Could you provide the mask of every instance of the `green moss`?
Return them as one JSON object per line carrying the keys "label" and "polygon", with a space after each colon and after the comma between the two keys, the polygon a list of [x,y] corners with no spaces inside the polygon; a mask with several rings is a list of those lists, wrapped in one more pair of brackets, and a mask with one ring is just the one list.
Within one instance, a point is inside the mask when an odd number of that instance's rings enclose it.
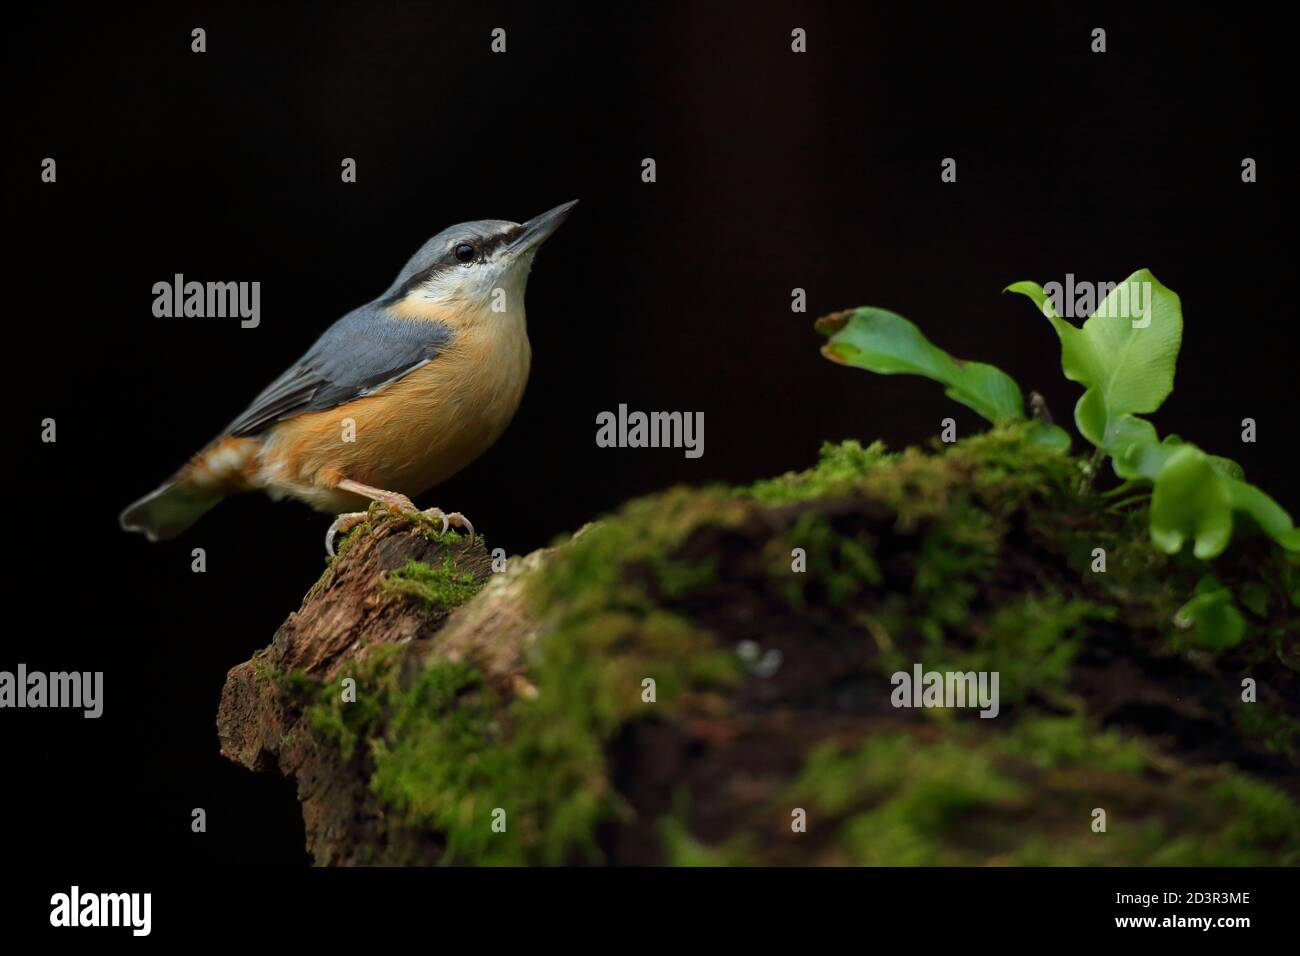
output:
{"label": "green moss", "polygon": [[962,498],[978,506],[996,519],[1011,515],[1032,502],[1065,497],[1077,473],[1077,463],[1070,458],[1024,440],[1024,426],[1016,423],[1009,423],[943,448],[943,454],[931,455],[914,448],[907,449],[887,468],[876,468],[864,474],[861,488],[868,496],[885,503],[898,513],[900,527],[909,528],[924,519],[945,519],[954,505],[962,506]]}
{"label": "green moss", "polygon": [[[1213,865],[1215,859],[1237,859],[1244,865],[1300,865],[1300,809],[1290,797],[1278,789],[1242,774],[1229,773],[1209,786],[1206,800],[1199,804],[1202,816],[1218,825],[1206,840],[1194,841],[1187,835],[1181,838],[1186,847],[1181,854],[1187,860],[1176,865]],[[1272,848],[1275,852],[1258,852]]]}
{"label": "green moss", "polygon": [[[966,865],[991,861],[1027,865],[1255,865],[1300,859],[1300,808],[1281,791],[1226,768],[1171,768],[1163,758],[1157,770],[1143,743],[1090,727],[1083,717],[1027,719],[1003,733],[977,733],[968,725],[950,725],[942,737],[903,732],[871,737],[855,749],[833,744],[818,748],[786,795],[788,804],[808,806],[810,825],[832,830],[832,849],[851,863],[867,865]],[[1107,811],[1107,831],[1092,831],[1095,808]],[[1176,777],[1160,785],[1157,778],[1168,772]]]}
{"label": "green moss", "polygon": [[[823,465],[807,474],[807,486],[863,495],[886,502],[894,520],[880,523],[879,529],[833,521],[825,512],[809,511],[800,514],[767,548],[768,581],[792,607],[801,610],[821,591],[833,607],[866,606],[853,614],[878,649],[877,671],[888,675],[918,659],[943,670],[999,670],[1004,701],[1021,702],[1032,690],[1062,706],[1070,665],[1087,622],[1114,617],[1114,609],[1080,597],[1071,597],[1048,585],[990,611],[973,607],[1007,563],[1011,519],[1033,502],[1041,510],[1064,512],[1063,501],[1077,475],[1077,463],[1054,452],[1022,443],[1018,427],[1008,426],[949,447],[939,457],[910,450],[886,459],[876,445],[869,456],[853,443],[825,448]],[[912,554],[910,589],[880,593],[885,583],[880,548]],[[796,546],[806,550],[809,573],[790,573],[790,551]],[[803,487],[798,476],[781,480],[795,489]],[[891,535],[916,536],[902,541],[884,542]],[[1013,547],[1026,548],[1030,542],[1022,536]]]}
{"label": "green moss", "polygon": [[480,590],[482,585],[472,573],[460,571],[451,554],[445,554],[440,564],[433,566],[423,562],[410,560],[401,568],[387,572],[381,584],[381,589],[388,593],[404,594],[416,598],[432,608],[454,608],[466,602]]}
{"label": "green moss", "polygon": [[1283,756],[1293,763],[1300,761],[1300,721],[1269,704],[1261,701],[1250,703],[1242,701],[1237,704],[1237,724],[1248,737],[1259,741],[1266,750]]}
{"label": "green moss", "polygon": [[[449,526],[446,532],[440,532],[442,525],[440,521],[430,516],[419,514],[410,518],[415,524],[422,536],[438,544],[451,545],[469,541],[469,535],[459,532],[453,527]],[[486,539],[481,535],[476,535],[475,540],[486,547]]]}
{"label": "green moss", "polygon": [[[533,699],[517,699],[506,708],[471,669],[444,661],[433,662],[411,690],[391,702],[394,718],[374,746],[373,791],[397,813],[401,823],[447,834],[448,860],[494,864],[559,863],[600,858],[594,840],[597,823],[620,815],[624,807],[605,780],[604,744],[623,721],[667,707],[689,690],[726,680],[727,668],[712,668],[710,653],[698,654],[699,636],[671,615],[659,613],[640,620],[630,615],[603,616],[565,629],[566,639],[548,641],[534,676],[539,695]],[[655,677],[660,704],[643,702],[641,680]],[[609,653],[612,647],[634,640],[645,649],[638,656]],[[491,815],[497,807],[506,812],[506,832],[493,832]]]}
{"label": "green moss", "polygon": [[258,676],[270,677],[276,682],[280,689],[295,697],[302,697],[306,695],[314,696],[321,687],[321,683],[307,676],[301,667],[287,673],[268,670]]}
{"label": "green moss", "polygon": [[759,481],[737,493],[768,505],[779,505],[843,495],[848,493],[860,483],[863,475],[876,466],[891,459],[882,442],[876,442],[864,449],[859,442],[850,440],[839,444],[827,442],[822,445],[819,463],[813,468],[800,472],[790,472],[778,477]]}
{"label": "green moss", "polygon": [[[765,552],[769,583],[776,587],[791,606],[802,610],[808,603],[807,592],[809,588],[824,589],[830,602],[839,606],[869,589],[881,587],[883,577],[874,556],[876,541],[867,530],[848,531],[835,529],[825,514],[809,511],[798,516],[782,535],[772,539]],[[792,553],[795,548],[803,549],[806,561],[806,570],[801,573],[792,572]]]}
{"label": "green moss", "polygon": [[[950,501],[947,520],[934,523],[920,544],[912,586],[913,597],[924,610],[925,617],[941,627],[952,627],[963,624],[969,617],[970,604],[997,567],[1004,529],[994,517],[973,506],[965,494],[958,492]],[[931,628],[932,640],[939,633]]]}
{"label": "green moss", "polygon": [[658,825],[659,835],[664,848],[665,864],[670,866],[692,867],[748,866],[757,862],[754,834],[737,834],[719,847],[711,847],[695,839],[682,816],[675,815],[663,818]]}
{"label": "green moss", "polygon": [[961,862],[943,845],[942,832],[969,812],[985,806],[1013,802],[1023,797],[1023,787],[1000,774],[986,754],[952,741],[940,741],[927,745],[902,732],[870,738],[856,750],[831,743],[814,750],[801,774],[787,792],[786,803],[807,809],[811,831],[835,828],[834,845],[851,863],[865,865],[931,865]]}
{"label": "green moss", "polygon": [[[514,862],[519,839],[509,831],[515,795],[510,788],[517,783],[508,751],[501,744],[499,697],[484,684],[479,674],[468,664],[439,660],[423,671],[413,687],[397,696],[392,702],[393,719],[382,736],[372,743],[375,768],[370,789],[408,821],[446,836],[446,861]],[[507,810],[505,833],[493,832],[493,813],[498,806]]]}
{"label": "green moss", "polygon": [[[371,649],[351,667],[339,672],[332,681],[321,684],[299,674],[287,674],[285,688],[296,689],[300,697],[308,700],[304,712],[311,726],[324,737],[337,745],[345,762],[353,759],[358,743],[372,739],[392,709],[393,700],[400,690],[400,665],[404,648],[398,645],[384,645]],[[349,687],[344,684],[350,679],[355,683]]]}
{"label": "green moss", "polygon": [[653,565],[658,585],[658,594],[670,599],[687,595],[717,578],[717,561],[713,558],[706,558],[697,562],[690,562],[667,560],[660,559],[654,561]]}
{"label": "green moss", "polygon": [[1066,691],[1071,666],[1089,621],[1114,619],[1115,610],[1084,600],[1047,594],[1024,596],[995,609],[983,620],[972,626],[974,637],[973,646],[962,647],[944,643],[927,651],[925,663],[928,668],[943,671],[997,672],[999,676],[999,695],[1003,705],[1024,703],[1031,695],[1056,708],[1079,706]]}
{"label": "green moss", "polygon": [[999,748],[1005,754],[1020,758],[1037,769],[1047,771],[1065,767],[1086,765],[1103,771],[1137,775],[1148,766],[1147,747],[1136,739],[1126,737],[1115,729],[1099,730],[1090,727],[1084,715],[1076,714],[1063,717],[1031,716],[1021,720],[1015,728],[1015,732],[999,742]]}
{"label": "green moss", "polygon": [[[373,761],[372,787],[393,826],[445,837],[447,861],[504,864],[598,862],[597,827],[632,817],[609,779],[608,746],[630,723],[649,718],[737,719],[734,688],[746,678],[741,659],[685,610],[697,592],[764,582],[807,640],[863,641],[860,671],[876,680],[920,660],[928,670],[998,671],[1004,718],[992,722],[946,711],[903,732],[894,724],[851,746],[829,743],[812,752],[798,778],[769,783],[785,801],[714,847],[691,833],[683,807],[658,822],[666,859],[681,864],[769,862],[789,847],[760,834],[798,805],[809,808],[811,831],[836,861],[879,864],[1245,862],[1296,858],[1295,804],[1284,795],[1227,768],[1185,769],[1136,740],[1093,725],[1070,684],[1070,668],[1087,633],[1115,619],[1154,644],[1184,600],[1185,568],[1151,549],[1137,510],[1077,493],[1080,462],[1023,440],[1023,429],[1012,424],[928,454],[913,449],[888,455],[881,445],[825,445],[818,466],[742,489],[674,489],[629,503],[553,551],[523,586],[542,635],[527,657],[524,676],[536,694],[508,698],[469,665],[434,656],[401,681],[393,658],[378,654],[357,672],[358,704],[341,704],[337,681],[314,697],[311,722],[350,758],[361,753]],[[443,608],[468,600],[479,587],[448,558],[433,566],[413,562],[387,576],[384,587]],[[1294,751],[1295,722],[1283,717],[1252,731]],[[714,540],[762,547],[725,567]],[[1108,809],[1110,832],[1096,835],[1088,825],[1093,807]],[[852,497],[871,506],[827,509],[816,502]],[[1107,550],[1107,573],[1089,570],[1095,546]],[[795,546],[807,551],[807,574],[790,571]],[[496,808],[507,814],[504,834],[491,828]],[[645,679],[655,681],[655,702],[642,699]],[[1229,814],[1253,815],[1233,826]]]}
{"label": "green moss", "polygon": [[[626,721],[674,711],[689,700],[704,700],[739,679],[736,655],[713,646],[711,637],[681,616],[658,608],[646,590],[650,585],[671,593],[708,577],[706,566],[675,565],[662,557],[703,515],[726,515],[697,500],[698,493],[674,492],[639,502],[592,528],[555,555],[546,573],[530,582],[530,599],[549,623],[547,634],[535,649],[528,677],[537,695],[503,704],[472,672],[435,659],[411,690],[391,704],[395,717],[375,744],[373,789],[403,823],[447,834],[449,860],[512,864],[599,860],[594,833],[599,822],[619,817],[627,811],[606,780],[605,745]],[[492,832],[491,812],[498,807],[506,812],[506,833]],[[625,571],[640,560],[653,573],[650,581]],[[645,678],[654,679],[656,702],[643,701]]]}
{"label": "green moss", "polygon": [[577,539],[557,541],[562,546],[546,573],[530,579],[531,595],[535,605],[574,607],[575,613],[594,606],[619,605],[649,607],[645,582],[625,573],[629,566],[644,565],[672,590],[674,579],[708,579],[713,569],[710,562],[685,563],[671,559],[690,533],[703,526],[727,527],[743,520],[747,509],[728,492],[720,488],[691,489],[680,487],[626,503],[620,511],[588,527]]}

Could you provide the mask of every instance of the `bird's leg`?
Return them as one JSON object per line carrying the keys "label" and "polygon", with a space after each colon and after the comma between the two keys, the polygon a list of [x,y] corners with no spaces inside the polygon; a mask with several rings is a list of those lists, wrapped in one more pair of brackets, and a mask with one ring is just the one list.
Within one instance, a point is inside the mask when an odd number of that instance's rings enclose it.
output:
{"label": "bird's leg", "polygon": [[[354,493],[386,505],[395,513],[407,517],[418,515],[438,518],[442,523],[440,534],[445,534],[450,525],[454,524],[467,530],[471,539],[476,535],[472,523],[460,512],[445,513],[437,507],[421,512],[407,496],[377,488],[347,479],[341,479],[336,488]],[[341,515],[335,524],[351,518],[351,515]],[[332,540],[327,534],[327,551],[331,548]],[[355,527],[356,521],[346,522],[346,528]]]}
{"label": "bird's leg", "polygon": [[336,484],[338,489],[354,493],[386,505],[395,513],[405,515],[419,512],[413,502],[406,496],[399,493],[384,490],[347,479],[342,479]]}
{"label": "bird's leg", "polygon": [[[395,513],[408,516],[419,512],[407,496],[344,479],[337,483],[337,488],[354,493],[386,505]],[[334,540],[338,534],[347,532],[368,518],[368,512],[352,512],[338,515],[327,531],[325,539],[327,554],[335,557]]]}

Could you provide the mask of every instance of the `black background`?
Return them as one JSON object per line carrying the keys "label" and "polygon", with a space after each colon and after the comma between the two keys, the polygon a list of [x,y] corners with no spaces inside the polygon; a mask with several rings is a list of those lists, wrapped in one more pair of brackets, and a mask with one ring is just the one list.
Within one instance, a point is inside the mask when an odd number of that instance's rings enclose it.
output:
{"label": "black background", "polygon": [[[105,671],[105,716],[94,721],[66,712],[3,711],[5,851],[76,863],[305,864],[301,821],[291,783],[242,770],[218,756],[214,719],[225,672],[264,644],[322,570],[325,515],[251,496],[224,504],[178,541],[154,546],[117,530],[118,510],[169,475],[340,314],[380,293],[425,238],[453,222],[481,218],[521,220],[574,197],[581,205],[538,257],[528,294],[534,369],[519,416],[490,453],[419,503],[466,512],[494,546],[525,553],[635,494],[678,482],[745,481],[811,465],[822,439],[882,438],[895,447],[927,440],[951,414],[964,434],[984,425],[927,381],[840,369],[820,357],[811,319],[826,311],[867,303],[904,313],[953,354],[997,363],[1067,421],[1079,388],[1061,378],[1056,337],[1027,301],[998,292],[1015,279],[1114,281],[1145,265],[1182,296],[1186,327],[1175,392],[1155,419],[1160,428],[1242,461],[1249,476],[1294,511],[1300,502],[1289,468],[1296,386],[1290,213],[1283,210],[1292,54],[1273,12],[1239,5],[1155,10],[1044,2],[1027,8],[865,9],[863,4],[651,4],[643,8],[416,3],[306,7],[50,6],[10,12],[5,34],[6,341],[9,408],[7,615],[0,669]],[[704,411],[705,457],[687,461],[679,451],[597,449],[594,416],[623,402],[635,409]],[[180,271],[189,279],[262,282],[262,322],[154,319],[152,286]],[[1259,421],[1259,444],[1240,444],[1241,418]],[[808,314],[791,314],[791,288],[807,289]],[[508,54],[490,53],[490,30],[507,29]],[[940,183],[942,158],[958,159],[958,183]],[[39,442],[39,422],[57,419],[58,444]],[[1259,161],[1259,183],[1240,182],[1244,156]],[[1108,53],[1089,52],[1094,26],[1108,30]],[[790,52],[791,28],[807,29],[808,53]],[[207,29],[208,53],[189,52],[193,27]],[[358,183],[340,182],[342,158],[358,160]],[[190,833],[192,808],[206,808],[208,833]],[[58,160],[57,184],[39,182],[45,156]],[[193,547],[207,550],[208,573],[189,571]],[[658,182],[641,182],[641,159],[657,160]]]}

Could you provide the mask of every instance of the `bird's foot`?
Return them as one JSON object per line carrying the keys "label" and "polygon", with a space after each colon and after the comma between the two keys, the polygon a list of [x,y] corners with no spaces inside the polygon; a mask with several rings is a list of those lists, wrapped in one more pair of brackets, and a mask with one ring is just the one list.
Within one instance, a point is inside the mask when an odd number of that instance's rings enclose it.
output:
{"label": "bird's foot", "polygon": [[372,496],[372,500],[386,507],[395,515],[406,517],[411,517],[420,513],[419,510],[409,497],[399,493],[391,492],[382,492]]}
{"label": "bird's foot", "polygon": [[368,512],[353,512],[338,515],[328,529],[325,538],[325,542],[327,553],[330,557],[335,557],[334,538],[341,533],[346,533],[368,519]]}
{"label": "bird's foot", "polygon": [[[396,515],[412,520],[424,518],[437,518],[442,524],[439,534],[446,534],[452,524],[462,527],[468,531],[471,541],[475,538],[474,528],[468,519],[459,512],[445,513],[436,507],[421,512],[408,497],[400,493],[392,492],[346,479],[338,482],[337,488],[363,496],[387,508]],[[334,557],[333,539],[341,531],[347,531],[368,518],[368,513],[362,512],[340,514],[326,532],[326,552]]]}
{"label": "bird's foot", "polygon": [[441,521],[441,527],[439,534],[445,535],[452,525],[466,529],[472,541],[475,535],[472,523],[460,512],[445,513],[442,509],[435,507],[423,510],[418,509],[408,497],[397,493],[386,493],[385,497],[376,497],[375,500],[389,508],[393,513],[411,520],[418,520],[422,518],[429,518]]}
{"label": "bird's foot", "polygon": [[466,529],[472,542],[475,536],[475,530],[469,519],[459,512],[445,513],[441,509],[434,507],[420,513],[425,517],[434,518],[442,521],[441,534],[446,534],[450,526],[454,525]]}
{"label": "bird's foot", "polygon": [[[339,514],[326,532],[326,551],[331,556],[335,556],[334,540],[338,534],[346,533],[369,518],[369,512],[353,512]],[[421,513],[408,497],[395,493],[385,493],[385,497],[373,499],[396,515],[408,518],[417,518]]]}

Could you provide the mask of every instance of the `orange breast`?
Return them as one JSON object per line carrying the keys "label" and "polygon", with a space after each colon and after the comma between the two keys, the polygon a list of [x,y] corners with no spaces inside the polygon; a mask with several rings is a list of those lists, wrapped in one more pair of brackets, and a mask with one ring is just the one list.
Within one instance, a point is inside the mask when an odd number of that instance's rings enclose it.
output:
{"label": "orange breast", "polygon": [[522,321],[480,326],[460,329],[452,345],[425,365],[371,395],[331,410],[304,414],[282,422],[270,432],[261,454],[257,484],[295,496],[328,510],[337,510],[343,503],[338,492],[323,494],[344,478],[415,497],[467,466],[498,439],[515,413],[526,385],[530,359],[529,345]]}

